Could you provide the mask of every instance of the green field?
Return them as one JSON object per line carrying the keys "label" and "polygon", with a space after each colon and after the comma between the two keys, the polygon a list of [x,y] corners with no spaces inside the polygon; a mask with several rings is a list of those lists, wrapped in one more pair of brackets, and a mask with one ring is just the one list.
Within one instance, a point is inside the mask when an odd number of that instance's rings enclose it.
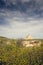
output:
{"label": "green field", "polygon": [[[24,47],[21,45],[21,40],[9,39],[4,37],[0,37],[0,63],[4,64],[4,65],[43,65],[43,39],[37,39],[41,41],[41,44],[40,47],[38,47],[36,46],[36,47],[28,47],[28,48]],[[19,43],[17,41],[20,41]],[[4,64],[5,63],[5,64]]]}

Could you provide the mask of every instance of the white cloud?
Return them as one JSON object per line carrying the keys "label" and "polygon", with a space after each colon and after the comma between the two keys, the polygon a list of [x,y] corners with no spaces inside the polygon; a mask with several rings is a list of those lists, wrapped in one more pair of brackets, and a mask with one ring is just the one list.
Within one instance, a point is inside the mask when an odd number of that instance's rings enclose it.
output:
{"label": "white cloud", "polygon": [[15,11],[11,12],[13,11],[5,11],[5,13],[1,13],[0,16],[1,19],[2,17],[7,24],[8,22],[7,27],[5,23],[5,25],[0,25],[0,34],[1,36],[5,36],[11,38],[17,38],[26,37],[24,36],[29,34],[36,38],[43,38],[43,19],[42,18],[38,19],[40,18],[30,17],[23,13],[21,13],[18,11],[13,12]]}
{"label": "white cloud", "polygon": [[[6,26],[0,26],[0,35],[5,36],[10,38],[21,38],[21,37],[25,37],[25,35],[31,34],[30,35],[32,35],[34,37],[38,38],[39,37],[40,38],[40,37],[43,38],[42,34],[43,34],[42,28],[43,29],[43,20],[40,20],[40,21],[39,20],[31,20],[30,22],[26,21],[26,22],[23,21],[21,21],[21,19],[20,19],[20,22],[15,20],[15,18],[7,18],[5,19],[6,22],[9,22],[9,25],[6,27]],[[19,18],[18,19],[19,20]],[[26,23],[27,22],[27,23]]]}

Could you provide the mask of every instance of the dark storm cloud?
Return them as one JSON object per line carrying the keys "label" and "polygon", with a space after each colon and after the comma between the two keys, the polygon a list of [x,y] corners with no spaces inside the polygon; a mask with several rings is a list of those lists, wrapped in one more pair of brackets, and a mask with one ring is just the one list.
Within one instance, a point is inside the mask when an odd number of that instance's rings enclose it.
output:
{"label": "dark storm cloud", "polygon": [[[43,18],[43,0],[0,0],[0,25],[8,25],[10,23],[5,19],[13,19],[14,17],[14,20],[20,22],[20,21],[24,22],[28,22],[27,21],[31,23],[30,20],[33,20],[31,21],[36,20],[42,18]],[[37,25],[39,23],[38,21]],[[35,25],[35,24],[34,23],[34,25]]]}
{"label": "dark storm cloud", "polygon": [[35,16],[39,15],[39,17],[43,17],[42,13],[43,15],[43,0],[0,0],[0,8],[3,9],[1,8],[7,9],[11,11],[19,11],[23,13],[23,12],[29,16]]}

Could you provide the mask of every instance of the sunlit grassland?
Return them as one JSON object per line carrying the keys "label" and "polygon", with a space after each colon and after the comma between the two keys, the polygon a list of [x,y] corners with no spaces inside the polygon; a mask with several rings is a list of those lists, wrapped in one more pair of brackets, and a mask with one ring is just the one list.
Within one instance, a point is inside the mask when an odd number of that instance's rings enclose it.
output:
{"label": "sunlit grassland", "polygon": [[21,43],[22,39],[17,40],[19,39],[15,40],[17,39],[9,39],[4,37],[0,37],[0,62],[3,63],[1,62],[6,62],[6,65],[43,65],[43,39],[34,39],[32,40],[37,40],[41,41],[41,43],[40,47],[35,46],[37,47],[28,47],[28,48],[21,46],[23,45],[19,46],[18,45],[17,41],[20,41]]}

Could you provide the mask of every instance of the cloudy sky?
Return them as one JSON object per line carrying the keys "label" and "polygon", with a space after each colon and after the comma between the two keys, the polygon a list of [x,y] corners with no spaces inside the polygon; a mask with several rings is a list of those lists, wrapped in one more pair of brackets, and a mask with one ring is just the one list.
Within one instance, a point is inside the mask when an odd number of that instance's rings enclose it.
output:
{"label": "cloudy sky", "polygon": [[23,38],[27,35],[30,35],[34,37],[32,38],[43,38],[43,0],[0,0],[0,36],[2,36],[10,38]]}

